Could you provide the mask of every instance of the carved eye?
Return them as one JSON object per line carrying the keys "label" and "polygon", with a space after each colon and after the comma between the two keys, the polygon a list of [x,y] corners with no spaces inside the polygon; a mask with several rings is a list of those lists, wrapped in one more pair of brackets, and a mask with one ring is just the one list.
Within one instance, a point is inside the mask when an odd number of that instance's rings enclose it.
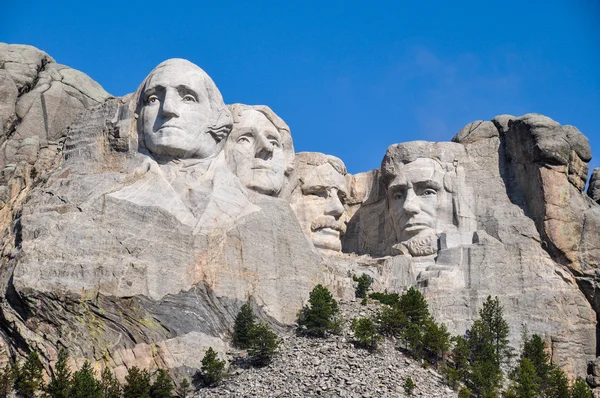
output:
{"label": "carved eye", "polygon": [[429,188],[430,189],[426,189],[422,192],[421,196],[433,196],[437,194],[437,191],[433,189]]}
{"label": "carved eye", "polygon": [[394,193],[393,192],[392,198],[396,200],[400,200],[404,199],[404,193],[402,191],[398,191]]}
{"label": "carved eye", "polygon": [[249,134],[244,134],[238,138],[236,142],[239,143],[250,143],[252,142],[251,138],[253,137]]}
{"label": "carved eye", "polygon": [[188,94],[184,96],[182,100],[185,102],[196,102],[196,98],[192,95],[190,94]]}
{"label": "carved eye", "polygon": [[159,99],[156,95],[153,95],[149,96],[146,102],[149,103],[155,103],[159,101]]}
{"label": "carved eye", "polygon": [[280,143],[277,138],[273,137],[268,137],[268,142],[274,146],[275,147],[280,147]]}

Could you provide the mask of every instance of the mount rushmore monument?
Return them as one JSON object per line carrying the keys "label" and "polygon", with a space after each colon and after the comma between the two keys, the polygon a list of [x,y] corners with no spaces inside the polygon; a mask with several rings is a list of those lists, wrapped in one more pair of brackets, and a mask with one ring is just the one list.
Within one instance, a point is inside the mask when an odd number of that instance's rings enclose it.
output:
{"label": "mount rushmore monument", "polygon": [[[523,327],[546,340],[552,360],[571,375],[587,376],[589,363],[599,355],[600,273],[600,169],[593,170],[586,193],[591,152],[587,138],[574,126],[562,125],[543,115],[501,116],[468,124],[449,142],[390,143],[378,169],[351,175],[340,158],[320,153],[295,153],[291,128],[271,109],[262,105],[226,104],[214,82],[201,68],[185,60],[172,59],[159,64],[130,96],[112,97],[86,75],[56,62],[48,55],[30,46],[0,44],[0,362],[35,348],[50,362],[61,347],[68,347],[73,358],[108,365],[121,377],[133,365],[151,369],[162,366],[175,372],[201,368],[202,353],[210,346],[224,353],[229,347],[233,320],[242,304],[249,301],[257,314],[277,329],[291,325],[315,284],[325,284],[337,298],[354,298],[353,275],[367,274],[374,278],[374,291],[402,292],[414,285],[424,293],[437,320],[444,322],[452,333],[465,333],[487,295],[498,295],[511,329],[511,345],[519,347]],[[589,382],[600,384],[600,379],[590,375]]]}

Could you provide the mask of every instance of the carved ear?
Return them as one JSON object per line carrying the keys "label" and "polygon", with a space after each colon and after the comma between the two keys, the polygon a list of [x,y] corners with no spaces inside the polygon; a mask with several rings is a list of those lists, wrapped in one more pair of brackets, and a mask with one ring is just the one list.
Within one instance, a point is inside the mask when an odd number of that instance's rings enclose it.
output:
{"label": "carved ear", "polygon": [[445,175],[443,180],[444,188],[446,191],[452,193],[454,190],[454,186],[455,172],[453,171],[447,171]]}

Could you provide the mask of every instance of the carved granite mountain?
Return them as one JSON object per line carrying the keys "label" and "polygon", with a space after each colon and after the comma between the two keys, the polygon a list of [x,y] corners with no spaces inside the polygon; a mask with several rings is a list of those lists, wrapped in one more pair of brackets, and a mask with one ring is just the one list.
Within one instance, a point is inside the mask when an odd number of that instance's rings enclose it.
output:
{"label": "carved granite mountain", "polygon": [[502,116],[469,124],[449,142],[434,143],[421,141],[390,145],[382,159],[382,168],[350,176],[341,160],[329,155],[303,152],[295,155],[289,127],[268,106],[225,105],[216,85],[200,68],[184,60],[166,60],[150,73],[134,94],[114,99],[82,73],[55,64],[46,54],[27,46],[0,45],[0,116],[3,128],[0,138],[1,317],[0,322],[4,361],[36,347],[49,362],[55,359],[58,348],[66,345],[76,360],[90,359],[102,366],[111,366],[121,378],[130,366],[171,368],[172,372],[194,372],[209,345],[224,353],[229,346],[233,317],[248,299],[261,318],[277,328],[290,326],[313,286],[323,282],[340,298],[353,298],[352,274],[367,273],[375,278],[374,289],[400,292],[414,285],[424,291],[434,315],[454,333],[465,333],[487,295],[499,295],[511,328],[511,344],[518,348],[523,328],[546,338],[553,360],[572,375],[587,375],[587,362],[597,357],[597,315],[600,310],[598,266],[600,259],[600,212],[597,169],[584,194],[591,151],[586,137],[572,126],[563,126],[543,115]]}

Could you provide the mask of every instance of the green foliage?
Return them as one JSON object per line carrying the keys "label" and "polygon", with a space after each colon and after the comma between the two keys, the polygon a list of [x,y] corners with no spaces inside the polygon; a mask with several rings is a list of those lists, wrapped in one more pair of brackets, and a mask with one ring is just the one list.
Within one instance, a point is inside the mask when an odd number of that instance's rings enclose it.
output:
{"label": "green foliage", "polygon": [[541,378],[537,375],[535,366],[528,358],[522,357],[520,360],[511,377],[512,381],[512,385],[509,389],[509,393],[516,398],[538,398],[541,386]]}
{"label": "green foliage", "polygon": [[128,370],[128,373],[125,378],[125,384],[123,388],[123,396],[129,398],[150,398],[150,375],[147,370],[141,370],[135,366]]}
{"label": "green foliage", "polygon": [[267,366],[272,360],[273,356],[277,353],[280,342],[276,334],[271,331],[267,324],[263,323],[255,324],[250,331],[248,353],[252,363],[256,366]]}
{"label": "green foliage", "polygon": [[167,372],[163,369],[158,369],[156,377],[154,382],[150,388],[150,398],[173,398],[173,391],[174,387],[172,382]]}
{"label": "green foliage", "polygon": [[379,317],[379,330],[382,335],[392,337],[400,337],[403,330],[408,326],[408,319],[398,305],[389,306],[385,305],[381,310]]}
{"label": "green foliage", "polygon": [[308,305],[303,307],[298,316],[298,333],[319,337],[325,337],[327,333],[337,333],[340,329],[340,323],[337,317],[339,310],[338,305],[328,289],[319,284],[311,291]]}
{"label": "green foliage", "polygon": [[36,351],[31,351],[28,356],[25,362],[22,366],[16,365],[13,369],[15,376],[15,381],[14,386],[19,395],[25,398],[31,398],[35,397],[37,391],[41,389],[42,383],[43,366]]}
{"label": "green foliage", "polygon": [[479,318],[475,320],[472,327],[468,332],[466,337],[469,359],[469,367],[464,380],[474,395],[485,397],[494,397],[498,395],[498,391],[502,383],[503,376],[501,368],[501,364],[507,361],[511,357],[508,342],[509,327],[503,316],[503,310],[497,297],[488,296],[479,312]]}
{"label": "green foliage", "polygon": [[191,387],[189,382],[188,379],[183,379],[183,380],[180,384],[176,390],[176,397],[179,398],[187,398],[189,393],[191,392]]}
{"label": "green foliage", "polygon": [[358,284],[355,290],[355,296],[358,298],[366,298],[367,296],[367,292],[369,288],[373,281],[373,279],[369,276],[367,274],[363,273],[359,278],[355,275],[353,276],[353,280],[358,282]]}
{"label": "green foliage", "polygon": [[381,340],[381,336],[378,331],[377,325],[369,318],[360,318],[358,319],[353,319],[351,325],[352,330],[354,331],[355,341],[356,346],[372,350],[376,349],[378,341]]}
{"label": "green foliage", "polygon": [[52,372],[51,379],[45,389],[49,398],[69,398],[69,392],[71,385],[71,373],[67,363],[68,361],[68,351],[63,348],[58,351],[58,357],[54,368]]}
{"label": "green foliage", "polygon": [[106,367],[101,374],[100,386],[102,393],[102,398],[120,398],[121,394],[121,385],[108,367]]}
{"label": "green foliage", "polygon": [[408,377],[407,377],[403,386],[405,392],[408,396],[412,396],[413,394],[414,389],[416,386],[414,382],[410,376]]}
{"label": "green foliage", "polygon": [[499,365],[512,357],[508,343],[509,326],[503,315],[503,308],[500,304],[498,297],[494,297],[488,296],[483,304],[483,306],[479,313],[481,320],[485,327],[495,351],[495,355],[493,360]]}
{"label": "green foliage", "polygon": [[567,377],[562,369],[555,367],[551,367],[548,375],[547,384],[546,391],[545,389],[546,398],[563,398],[569,396],[569,382]]}
{"label": "green foliage", "polygon": [[462,386],[458,394],[458,398],[469,398],[471,397],[471,393],[469,389],[465,386]]}
{"label": "green foliage", "polygon": [[445,352],[449,350],[450,346],[450,334],[444,324],[438,324],[432,319],[427,319],[424,326],[424,332],[422,338],[423,351],[426,358],[431,362],[436,363],[443,358]]}
{"label": "green foliage", "polygon": [[397,293],[389,293],[374,292],[370,294],[369,293],[369,298],[379,301],[381,304],[385,304],[391,306],[397,305],[399,303],[400,297]]}
{"label": "green foliage", "polygon": [[410,324],[419,325],[423,325],[426,320],[430,318],[430,314],[428,309],[428,305],[421,292],[411,286],[408,291],[400,297],[399,302],[400,307],[408,319]]}
{"label": "green foliage", "polygon": [[522,357],[528,359],[532,364],[540,381],[540,386],[543,390],[546,385],[551,368],[549,356],[546,352],[546,347],[545,343],[539,335],[533,334],[532,336],[524,341],[523,346]]}
{"label": "green foliage", "polygon": [[201,379],[203,386],[210,387],[218,385],[221,382],[225,375],[224,369],[225,367],[225,361],[218,359],[217,354],[210,346],[204,356],[202,360],[201,375]]}
{"label": "green foliage", "polygon": [[590,388],[584,379],[578,376],[573,385],[571,391],[571,398],[593,398],[593,394]]}
{"label": "green foliage", "polygon": [[81,368],[73,374],[69,397],[74,398],[102,398],[102,391],[100,383],[95,378],[93,370],[89,361],[85,361]]}
{"label": "green foliage", "polygon": [[12,390],[13,385],[14,381],[14,376],[13,367],[11,364],[7,364],[0,372],[0,398],[6,398]]}
{"label": "green foliage", "polygon": [[233,345],[238,348],[245,349],[248,347],[248,337],[249,333],[255,322],[255,318],[252,310],[249,303],[245,303],[241,308],[237,315],[235,319],[234,327],[233,340]]}

